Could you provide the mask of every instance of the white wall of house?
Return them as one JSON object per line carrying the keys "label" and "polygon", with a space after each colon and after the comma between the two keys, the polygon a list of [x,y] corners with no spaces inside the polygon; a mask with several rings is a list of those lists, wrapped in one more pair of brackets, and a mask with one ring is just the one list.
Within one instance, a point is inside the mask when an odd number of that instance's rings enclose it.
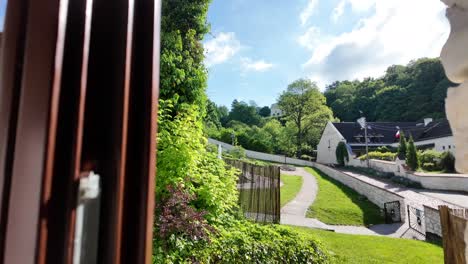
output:
{"label": "white wall of house", "polygon": [[337,164],[336,156],[335,152],[337,146],[341,141],[346,142],[346,141],[339,131],[335,127],[331,122],[328,122],[325,128],[319,143],[317,146],[317,162],[324,164]]}
{"label": "white wall of house", "polygon": [[[439,152],[449,151],[453,153],[455,153],[455,145],[453,136],[447,136],[449,137],[444,137],[425,140],[423,141],[419,141],[415,142],[415,146],[420,146],[434,144],[434,150],[438,151]],[[394,147],[398,147],[400,143],[395,143],[391,145]]]}
{"label": "white wall of house", "polygon": [[279,107],[278,104],[272,104],[270,108],[271,109],[271,113],[270,116],[282,116],[282,111]]}
{"label": "white wall of house", "polygon": [[434,150],[441,152],[448,151],[449,151],[453,153],[455,152],[455,145],[454,141],[453,136],[448,136],[450,137],[446,137],[428,140],[415,142],[416,146],[429,144],[433,143],[435,145]]}

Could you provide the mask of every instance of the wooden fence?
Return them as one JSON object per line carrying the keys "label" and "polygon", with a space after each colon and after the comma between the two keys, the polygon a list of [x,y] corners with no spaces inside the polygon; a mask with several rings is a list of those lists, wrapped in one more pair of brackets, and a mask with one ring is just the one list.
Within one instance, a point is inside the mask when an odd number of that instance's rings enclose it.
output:
{"label": "wooden fence", "polygon": [[241,209],[246,217],[257,222],[264,223],[280,223],[280,167],[272,165],[264,166],[255,165],[242,161],[229,159],[225,159],[225,162],[231,166],[240,170],[240,172],[237,186],[239,191],[239,204]]}
{"label": "wooden fence", "polygon": [[468,209],[451,209],[446,206],[439,206],[440,216],[441,221],[443,238],[444,256],[444,260],[446,264],[468,264],[468,253],[467,255],[468,247]]}

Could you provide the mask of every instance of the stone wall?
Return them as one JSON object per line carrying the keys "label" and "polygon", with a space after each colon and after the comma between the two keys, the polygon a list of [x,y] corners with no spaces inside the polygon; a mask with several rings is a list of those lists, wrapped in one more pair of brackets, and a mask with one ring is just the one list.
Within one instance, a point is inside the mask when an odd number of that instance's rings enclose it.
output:
{"label": "stone wall", "polygon": [[439,213],[439,211],[433,208],[428,207],[424,206],[425,223],[426,229],[426,233],[431,233],[436,235],[440,237],[442,237],[442,231]]}
{"label": "stone wall", "polygon": [[401,214],[402,222],[406,218],[405,209],[405,203],[403,197],[391,192],[386,190],[369,184],[358,179],[354,177],[329,167],[321,164],[315,163],[314,167],[320,170],[326,174],[330,177],[338,181],[351,188],[360,194],[367,197],[367,199],[383,209],[384,207],[384,203],[389,202],[398,201],[400,202]]}
{"label": "stone wall", "polygon": [[[407,178],[412,181],[420,183],[423,187],[427,189],[438,190],[442,190],[459,191],[468,192],[468,174],[446,174],[426,173],[410,172],[406,171],[402,166],[403,162],[394,162],[377,160],[371,159],[369,162],[370,168],[377,170],[377,171],[394,173],[395,175]],[[366,161],[362,161],[358,159],[351,159],[346,165],[357,167],[367,167]]]}
{"label": "stone wall", "polygon": [[[301,166],[313,166],[314,163],[309,161],[292,158],[287,157],[282,155],[277,155],[259,152],[256,151],[246,150],[246,156],[249,158],[266,161],[269,161],[279,163],[283,163]],[[234,148],[235,147],[231,145],[214,139],[209,138],[208,141],[209,143],[217,145],[221,145],[222,151],[228,151]]]}

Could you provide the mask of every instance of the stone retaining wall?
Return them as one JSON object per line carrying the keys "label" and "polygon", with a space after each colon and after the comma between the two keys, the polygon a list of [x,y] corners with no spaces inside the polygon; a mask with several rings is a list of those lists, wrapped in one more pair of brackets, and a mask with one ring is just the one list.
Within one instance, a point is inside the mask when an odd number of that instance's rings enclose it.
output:
{"label": "stone retaining wall", "polygon": [[[280,163],[284,163],[289,164],[301,166],[313,166],[314,163],[309,161],[298,159],[286,157],[282,155],[277,155],[259,152],[256,151],[246,150],[246,156],[249,158],[255,159]],[[231,145],[214,139],[209,138],[208,141],[209,143],[217,145],[221,145],[223,151],[228,151],[234,148],[235,147]]]}
{"label": "stone retaining wall", "polygon": [[433,208],[428,207],[424,205],[424,211],[426,227],[426,233],[431,233],[436,235],[440,237],[442,237],[442,229],[440,219],[439,211]]}
{"label": "stone retaining wall", "polygon": [[356,178],[350,175],[321,164],[315,163],[313,166],[329,176],[330,177],[338,181],[351,188],[360,194],[367,197],[367,199],[383,209],[384,207],[384,203],[388,202],[399,201],[400,203],[400,210],[402,222],[404,222],[406,218],[405,207],[406,209],[404,198],[401,196],[387,190],[371,185]]}
{"label": "stone retaining wall", "polygon": [[[378,171],[385,172],[394,173],[395,175],[407,178],[412,181],[420,183],[425,189],[442,190],[459,191],[468,192],[468,175],[464,174],[447,174],[425,173],[415,173],[407,171],[402,167],[402,161],[393,162],[387,161],[383,161],[371,159],[369,162],[370,168],[374,169]],[[357,167],[367,167],[366,161],[362,161],[358,159],[351,158],[347,165]]]}

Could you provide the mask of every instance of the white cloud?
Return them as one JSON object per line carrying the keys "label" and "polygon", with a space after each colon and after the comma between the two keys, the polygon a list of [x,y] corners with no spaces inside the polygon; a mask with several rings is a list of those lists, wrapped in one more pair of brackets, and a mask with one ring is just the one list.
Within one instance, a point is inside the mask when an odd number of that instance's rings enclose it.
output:
{"label": "white cloud", "polygon": [[358,12],[369,10],[375,6],[375,10],[369,17],[361,19],[352,30],[336,35],[329,35],[321,33],[319,29],[311,26],[298,40],[299,44],[311,51],[311,57],[303,66],[311,72],[311,76],[321,85],[337,80],[361,78],[370,76],[375,77],[381,76],[389,65],[396,64],[407,64],[410,60],[422,57],[437,57],[449,33],[449,27],[444,15],[444,4],[437,0],[399,0],[385,1],[363,0],[345,0],[351,4],[353,11]]}
{"label": "white cloud", "polygon": [[333,10],[332,13],[331,18],[334,23],[336,23],[340,17],[344,14],[345,9],[347,5],[351,6],[351,10],[356,13],[360,13],[368,11],[375,7],[377,0],[341,0],[338,4]]}
{"label": "white cloud", "polygon": [[318,3],[318,0],[308,0],[308,3],[305,9],[301,12],[300,17],[301,24],[304,25],[308,22],[309,19],[313,14]]}
{"label": "white cloud", "polygon": [[333,9],[331,18],[334,23],[335,21],[335,24],[342,15],[343,15],[345,6],[347,1],[345,0],[341,0],[337,6]]}
{"label": "white cloud", "polygon": [[246,72],[249,71],[264,72],[269,70],[274,67],[274,64],[265,62],[264,60],[257,60],[255,61],[249,58],[245,57],[241,58],[241,65],[242,71]]}
{"label": "white cloud", "polygon": [[213,38],[209,40],[204,43],[205,55],[205,63],[207,67],[208,67],[225,62],[231,58],[241,49],[241,45],[233,32],[228,32],[226,33],[222,32]]}

